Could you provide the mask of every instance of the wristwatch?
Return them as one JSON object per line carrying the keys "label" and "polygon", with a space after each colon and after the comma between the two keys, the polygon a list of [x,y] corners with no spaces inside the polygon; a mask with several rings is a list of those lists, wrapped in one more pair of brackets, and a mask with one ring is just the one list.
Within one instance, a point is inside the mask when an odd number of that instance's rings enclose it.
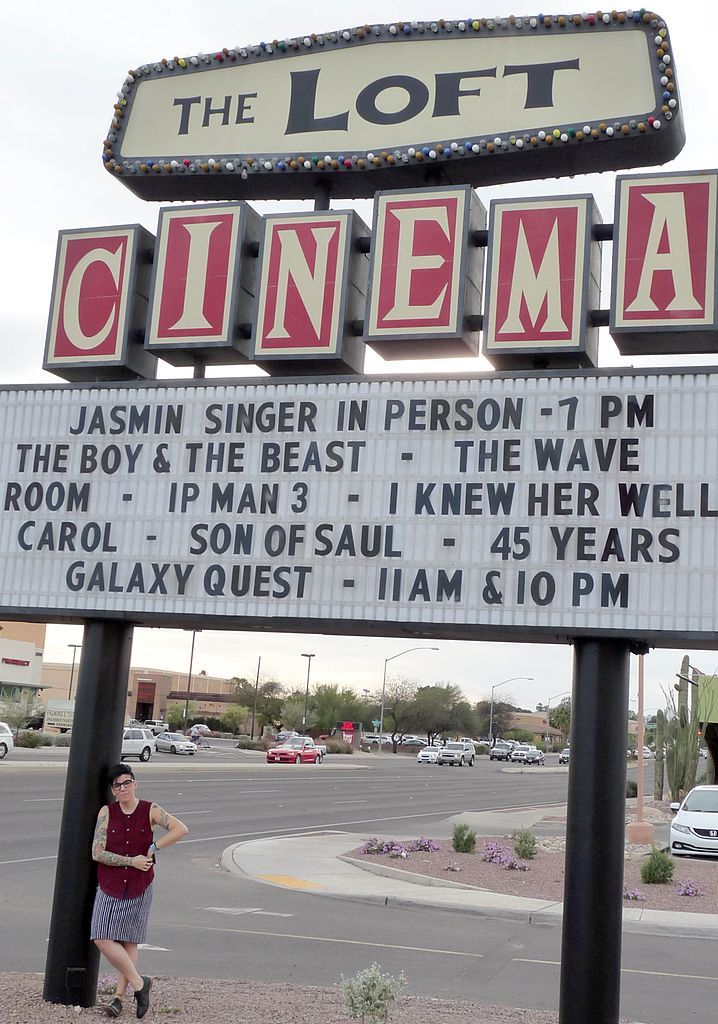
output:
{"label": "wristwatch", "polygon": [[160,851],[159,850],[156,843],[153,841],[150,845],[150,850],[152,850],[155,854]]}

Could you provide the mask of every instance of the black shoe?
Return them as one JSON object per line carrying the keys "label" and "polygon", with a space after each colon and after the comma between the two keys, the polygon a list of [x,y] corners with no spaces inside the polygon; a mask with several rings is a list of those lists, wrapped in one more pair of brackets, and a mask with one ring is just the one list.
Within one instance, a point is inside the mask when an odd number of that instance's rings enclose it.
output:
{"label": "black shoe", "polygon": [[138,991],[134,991],[134,998],[137,1004],[136,1014],[138,1019],[143,1018],[149,1009],[149,996],[152,985],[152,977],[142,976],[143,980],[143,987]]}
{"label": "black shoe", "polygon": [[119,997],[115,997],[105,1008],[108,1016],[116,1018],[121,1014],[123,1007],[122,1002]]}

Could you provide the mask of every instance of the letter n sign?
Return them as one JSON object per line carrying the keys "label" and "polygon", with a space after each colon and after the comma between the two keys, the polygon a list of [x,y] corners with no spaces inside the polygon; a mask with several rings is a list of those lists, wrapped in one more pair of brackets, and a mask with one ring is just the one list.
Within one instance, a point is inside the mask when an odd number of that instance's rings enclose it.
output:
{"label": "letter n sign", "polygon": [[613,281],[610,317],[610,332],[620,352],[627,354],[713,352],[718,348],[718,323],[716,267],[716,206],[718,171],[708,171],[645,176],[620,176],[617,181],[614,233]]}
{"label": "letter n sign", "polygon": [[486,211],[471,188],[465,186],[376,193],[369,297],[363,340],[385,358],[446,357],[477,354],[479,345],[478,331],[469,318],[480,314],[484,251],[472,243],[471,231],[485,229]]}
{"label": "letter n sign", "polygon": [[272,374],[289,373],[361,372],[365,347],[351,325],[363,319],[368,272],[368,257],[359,251],[358,239],[369,235],[368,228],[353,211],[328,211],[293,215],[271,215],[264,218],[264,233],[260,251],[261,275],[254,326],[254,362]]}
{"label": "letter n sign", "polygon": [[145,352],[143,335],[147,309],[154,237],[139,225],[63,230],[59,234],[43,368],[69,381],[85,382],[140,378],[153,379],[156,375],[156,358]]}
{"label": "letter n sign", "polygon": [[490,215],[486,310],[484,316],[484,353],[496,368],[520,369],[539,366],[568,367],[596,365],[598,330],[590,326],[588,310],[598,306],[600,291],[600,244],[592,239],[592,225],[600,220],[592,196],[585,195],[531,200],[492,200]]}
{"label": "letter n sign", "polygon": [[[248,331],[253,309],[256,257],[248,254],[247,247],[259,241],[261,218],[246,203],[239,203],[163,208],[160,213],[146,346],[174,365],[190,365],[199,361],[213,364],[246,362],[250,354]],[[242,335],[242,323],[247,325],[247,336]]]}

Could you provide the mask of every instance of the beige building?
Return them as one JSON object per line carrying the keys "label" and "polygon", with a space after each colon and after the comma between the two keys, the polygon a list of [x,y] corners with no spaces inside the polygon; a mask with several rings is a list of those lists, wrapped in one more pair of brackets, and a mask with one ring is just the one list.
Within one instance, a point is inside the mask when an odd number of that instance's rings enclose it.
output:
{"label": "beige building", "polygon": [[[129,674],[126,713],[127,719],[135,718],[141,721],[165,719],[170,705],[178,703],[184,704],[187,697],[188,673],[140,667],[132,667]],[[234,703],[234,687],[230,680],[201,674],[193,674],[189,689],[189,698],[198,716],[220,716],[229,704]],[[79,660],[78,656],[71,681],[71,664],[59,663],[44,663],[42,670],[43,701],[51,700],[64,701],[75,698],[77,685]]]}
{"label": "beige building", "polygon": [[511,715],[510,729],[526,731],[532,733],[534,738],[555,745],[562,742],[563,738],[562,733],[549,725],[548,716],[544,713],[539,712],[533,713],[516,712]]}
{"label": "beige building", "polygon": [[0,698],[7,697],[13,699],[20,698],[29,702],[37,694],[41,695],[42,687],[41,678],[45,637],[45,625],[20,622],[1,621],[0,626]]}

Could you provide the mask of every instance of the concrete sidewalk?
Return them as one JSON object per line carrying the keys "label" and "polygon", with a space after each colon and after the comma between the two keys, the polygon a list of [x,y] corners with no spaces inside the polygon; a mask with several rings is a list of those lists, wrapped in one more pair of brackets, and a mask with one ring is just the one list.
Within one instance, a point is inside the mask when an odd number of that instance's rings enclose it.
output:
{"label": "concrete sidewalk", "polygon": [[[389,905],[435,907],[494,918],[518,920],[533,924],[558,925],[562,921],[563,903],[494,893],[448,879],[428,877],[398,869],[359,862],[345,856],[363,842],[365,836],[347,832],[318,832],[295,836],[263,839],[235,844],[224,851],[221,862],[226,870],[262,883],[315,894]],[[700,914],[625,907],[623,911],[624,930],[718,938],[718,914]],[[466,821],[481,835],[503,834],[521,826],[532,827],[553,810],[566,810],[562,807],[548,808],[465,813],[443,822],[440,828],[432,828],[432,835],[438,838],[450,835],[453,820]]]}

